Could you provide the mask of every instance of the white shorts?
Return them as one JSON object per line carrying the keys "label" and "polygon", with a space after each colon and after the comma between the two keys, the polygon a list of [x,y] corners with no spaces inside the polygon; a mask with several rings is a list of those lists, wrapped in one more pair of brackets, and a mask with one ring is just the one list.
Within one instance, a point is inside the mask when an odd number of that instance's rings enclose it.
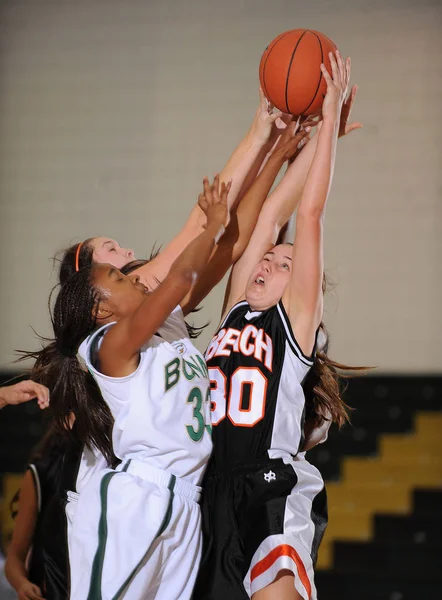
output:
{"label": "white shorts", "polygon": [[[316,600],[317,596],[314,581],[313,563],[316,558],[316,553],[326,525],[327,511],[324,505],[326,498],[319,496],[324,489],[324,483],[318,470],[300,454],[292,460],[283,460],[287,467],[292,467],[298,481],[284,502],[283,531],[279,534],[273,534],[264,539],[254,554],[246,576],[244,580],[244,585],[250,597],[255,593],[273,582],[280,571],[285,569],[293,572],[295,589],[304,600]],[[320,499],[319,505],[315,511],[314,499]]]}
{"label": "white shorts", "polygon": [[69,540],[69,553],[71,572],[71,600],[151,600],[190,599],[199,565],[201,552],[201,520],[199,503],[200,488],[152,466],[145,462],[132,460],[114,470],[108,469],[93,476],[80,494],[73,516],[73,522]]}

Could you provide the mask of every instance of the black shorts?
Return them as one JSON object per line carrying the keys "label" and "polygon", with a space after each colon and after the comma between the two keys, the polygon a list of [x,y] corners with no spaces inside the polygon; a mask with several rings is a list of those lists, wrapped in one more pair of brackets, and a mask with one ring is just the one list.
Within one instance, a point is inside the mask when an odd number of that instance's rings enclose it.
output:
{"label": "black shorts", "polygon": [[327,523],[327,510],[325,489],[319,472],[302,457],[285,462],[281,459],[270,459],[232,469],[228,472],[216,471],[210,467],[205,478],[201,505],[203,526],[203,551],[202,560],[193,596],[194,600],[243,600],[272,582],[280,569],[290,569],[295,575],[295,585],[302,597],[311,600],[316,598],[313,577],[313,566],[316,561],[317,551]]}

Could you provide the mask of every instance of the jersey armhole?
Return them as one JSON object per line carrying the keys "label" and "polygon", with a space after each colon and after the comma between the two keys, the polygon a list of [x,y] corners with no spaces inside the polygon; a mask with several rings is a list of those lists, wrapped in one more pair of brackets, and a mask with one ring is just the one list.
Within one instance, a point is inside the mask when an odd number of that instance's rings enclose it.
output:
{"label": "jersey armhole", "polygon": [[29,463],[28,468],[32,475],[36,492],[37,498],[38,513],[42,512],[41,511],[42,505],[42,493],[40,480],[37,468],[34,464],[30,464]]}
{"label": "jersey armhole", "polygon": [[218,330],[222,329],[229,318],[237,309],[241,307],[248,306],[248,304],[246,300],[242,300],[233,305],[231,309],[230,309],[222,320],[220,324],[217,329]]}
{"label": "jersey armhole", "polygon": [[300,361],[304,364],[309,367],[313,366],[314,362],[315,355],[317,347],[318,329],[315,336],[315,341],[312,353],[310,357],[306,356],[302,351],[300,347],[295,338],[289,318],[284,307],[282,300],[280,300],[277,305],[278,314],[285,330],[287,336],[287,340],[291,349]]}
{"label": "jersey armhole", "polygon": [[188,333],[185,318],[183,312],[182,307],[178,304],[173,310],[164,322],[158,329],[157,333],[155,334],[164,339],[160,332],[162,328],[168,328],[172,331],[173,335],[184,337],[188,337]]}
{"label": "jersey armhole", "polygon": [[128,375],[123,377],[114,377],[108,376],[102,373],[96,367],[99,349],[98,345],[103,336],[109,328],[116,323],[112,322],[105,325],[96,331],[87,338],[87,343],[84,350],[84,359],[89,372],[95,379],[95,375],[103,380],[117,383],[126,381],[136,376],[141,370],[144,360],[144,352],[140,349],[140,358],[139,363],[135,371]]}

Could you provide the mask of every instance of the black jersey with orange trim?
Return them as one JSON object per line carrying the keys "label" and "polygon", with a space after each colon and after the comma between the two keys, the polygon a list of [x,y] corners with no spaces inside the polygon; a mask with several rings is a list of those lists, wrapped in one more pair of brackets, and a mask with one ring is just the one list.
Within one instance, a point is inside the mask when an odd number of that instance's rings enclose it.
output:
{"label": "black jersey with orange trim", "polygon": [[303,433],[305,401],[302,383],[313,363],[312,359],[303,354],[296,340],[282,302],[264,311],[253,311],[246,301],[237,304],[232,308],[209,345],[205,354],[211,382],[212,416],[214,446],[211,469],[223,469],[257,459],[282,458],[296,455],[303,442]]}

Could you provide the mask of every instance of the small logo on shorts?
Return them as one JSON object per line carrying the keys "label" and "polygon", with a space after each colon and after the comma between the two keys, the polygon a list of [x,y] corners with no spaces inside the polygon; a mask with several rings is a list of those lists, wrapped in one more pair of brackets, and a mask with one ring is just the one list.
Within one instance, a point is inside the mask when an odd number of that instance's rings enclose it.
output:
{"label": "small logo on shorts", "polygon": [[184,354],[186,351],[186,346],[182,343],[172,343],[173,347],[176,349],[179,354]]}
{"label": "small logo on shorts", "polygon": [[266,482],[270,482],[274,480],[276,480],[276,476],[274,472],[270,470],[269,472],[264,474],[264,478]]}

